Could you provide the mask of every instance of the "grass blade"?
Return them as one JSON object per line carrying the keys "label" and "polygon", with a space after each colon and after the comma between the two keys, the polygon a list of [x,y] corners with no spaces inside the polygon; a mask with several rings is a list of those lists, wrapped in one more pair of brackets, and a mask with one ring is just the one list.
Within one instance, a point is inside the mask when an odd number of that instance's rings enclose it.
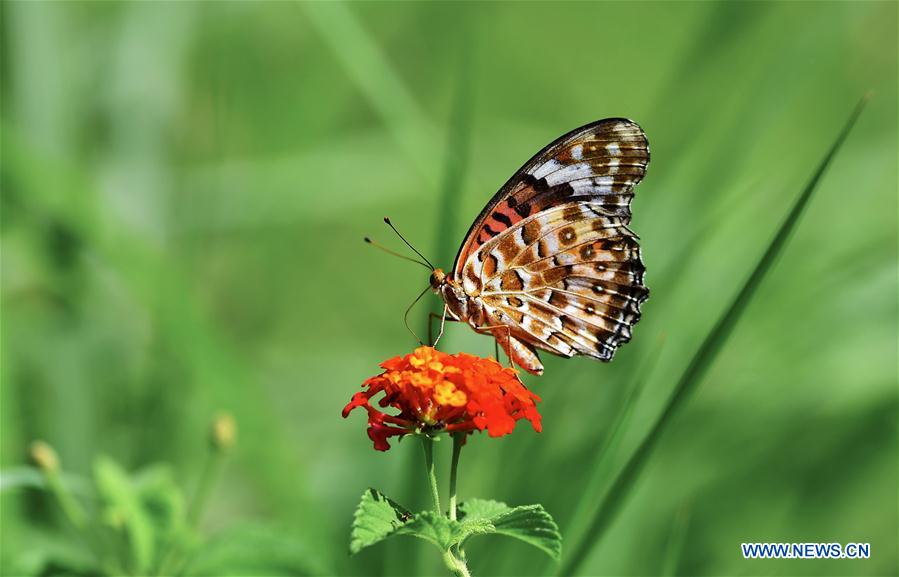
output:
{"label": "grass blade", "polygon": [[[632,381],[629,385],[627,394],[621,408],[608,432],[602,441],[587,482],[585,486],[585,493],[594,487],[600,487],[604,479],[607,479],[615,461],[621,450],[621,446],[629,425],[638,400],[658,363],[664,344],[665,338],[663,334],[659,338],[655,348],[650,354],[648,359],[639,367]],[[580,534],[590,521],[589,515],[590,507],[576,507],[571,521],[567,524],[571,533],[575,535]],[[593,501],[588,504],[597,505],[596,499],[601,495],[596,494]]]}
{"label": "grass blade", "polygon": [[690,503],[684,503],[675,514],[664,555],[659,575],[665,577],[675,577],[678,573],[678,567],[682,558],[690,523],[691,511]]}
{"label": "grass blade", "polygon": [[350,79],[354,82],[381,117],[399,146],[414,164],[426,182],[433,183],[438,166],[434,160],[442,157],[435,152],[434,127],[416,98],[373,36],[367,31],[351,8],[343,2],[302,2],[301,6],[325,42],[329,45]]}
{"label": "grass blade", "polygon": [[476,63],[473,30],[466,20],[458,31],[460,44],[459,67],[456,90],[449,119],[449,128],[447,139],[445,169],[441,186],[441,197],[438,215],[437,237],[435,245],[437,251],[435,265],[447,269],[451,266],[461,239],[454,237],[455,226],[459,220],[459,198],[468,166],[469,154],[471,146],[471,133],[475,72],[473,67]]}
{"label": "grass blade", "polygon": [[732,302],[706,337],[681,376],[666,406],[650,430],[620,472],[598,508],[584,537],[575,545],[559,571],[560,576],[573,575],[586,559],[593,545],[600,540],[622,506],[665,428],[699,383],[727,340],[765,276],[788,241],[820,180],[856,122],[868,99],[867,94],[858,104],[804,189],[797,199],[772,240]]}

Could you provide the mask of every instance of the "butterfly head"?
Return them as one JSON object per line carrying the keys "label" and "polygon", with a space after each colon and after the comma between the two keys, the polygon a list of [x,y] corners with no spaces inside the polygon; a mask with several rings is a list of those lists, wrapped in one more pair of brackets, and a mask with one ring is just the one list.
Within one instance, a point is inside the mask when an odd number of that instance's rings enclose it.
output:
{"label": "butterfly head", "polygon": [[435,268],[432,272],[429,279],[430,285],[433,291],[436,293],[440,291],[441,286],[448,282],[447,277],[443,270],[440,268]]}

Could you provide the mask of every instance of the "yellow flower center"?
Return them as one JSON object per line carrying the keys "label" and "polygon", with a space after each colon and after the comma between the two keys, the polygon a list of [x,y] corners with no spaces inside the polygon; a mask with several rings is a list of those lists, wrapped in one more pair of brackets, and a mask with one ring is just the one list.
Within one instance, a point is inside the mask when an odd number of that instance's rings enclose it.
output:
{"label": "yellow flower center", "polygon": [[441,405],[447,405],[455,407],[463,407],[467,402],[467,395],[462,391],[457,389],[454,384],[448,381],[442,381],[435,386],[434,397],[435,401]]}

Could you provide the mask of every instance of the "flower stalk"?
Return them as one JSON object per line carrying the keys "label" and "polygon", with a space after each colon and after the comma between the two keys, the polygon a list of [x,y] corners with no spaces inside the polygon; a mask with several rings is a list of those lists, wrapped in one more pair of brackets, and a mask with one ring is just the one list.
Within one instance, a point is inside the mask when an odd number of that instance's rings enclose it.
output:
{"label": "flower stalk", "polygon": [[439,493],[433,455],[433,445],[434,439],[425,434],[421,436],[425,459],[426,472],[433,504],[435,512],[439,515],[443,515],[440,505]]}
{"label": "flower stalk", "polygon": [[448,569],[457,577],[471,577],[471,574],[463,560],[455,556],[452,551],[446,551],[443,556],[444,561]]}
{"label": "flower stalk", "polygon": [[189,523],[195,528],[199,527],[205,507],[214,486],[222,471],[226,456],[235,443],[237,432],[236,425],[232,416],[226,413],[220,413],[213,421],[210,427],[209,438],[209,452],[196,493],[189,506],[188,515]]}
{"label": "flower stalk", "polygon": [[43,474],[46,485],[50,492],[55,497],[68,520],[78,529],[83,529],[87,522],[87,514],[61,481],[59,460],[56,453],[52,447],[43,441],[36,441],[31,445],[30,452],[31,459]]}
{"label": "flower stalk", "polygon": [[[433,455],[433,447],[434,439],[427,435],[421,435],[425,458],[426,471],[435,512],[441,516],[445,516],[440,506],[439,493]],[[456,492],[456,480],[458,460],[461,449],[466,433],[454,433],[453,438],[453,453],[450,480],[450,507],[448,515],[452,521],[457,521]],[[472,577],[464,560],[464,555],[459,547],[451,547],[443,552],[443,560],[447,568],[457,577]]]}
{"label": "flower stalk", "polygon": [[465,441],[465,434],[456,433],[452,435],[453,441],[453,447],[449,486],[449,518],[454,521],[457,520],[457,479],[458,465],[461,449]]}

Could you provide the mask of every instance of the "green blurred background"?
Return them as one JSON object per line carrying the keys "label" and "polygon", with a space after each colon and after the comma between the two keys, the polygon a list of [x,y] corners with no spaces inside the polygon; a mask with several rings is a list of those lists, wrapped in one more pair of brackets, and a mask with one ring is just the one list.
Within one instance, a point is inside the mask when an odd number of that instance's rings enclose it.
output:
{"label": "green blurred background", "polygon": [[[502,440],[475,436],[462,454],[461,495],[546,505],[570,545],[583,535],[583,517],[652,425],[689,359],[740,286],[863,93],[874,97],[823,179],[798,229],[694,395],[671,423],[613,523],[577,571],[586,575],[897,575],[897,4],[893,2],[683,3],[42,3],[2,3],[2,470],[20,474],[32,439],[48,440],[75,479],[89,477],[95,457],[107,453],[130,470],[165,461],[190,496],[205,465],[207,424],[219,409],[233,413],[241,433],[202,519],[207,540],[244,526],[275,533],[271,554],[232,554],[213,573],[393,575],[443,574],[437,553],[420,541],[387,542],[350,559],[346,551],[353,508],[365,487],[374,486],[414,509],[427,507],[418,445],[402,442],[385,454],[373,452],[361,412],[341,420],[340,409],[383,359],[412,349],[401,313],[427,281],[424,270],[365,247],[364,234],[399,248],[380,220],[387,214],[424,253],[447,269],[471,220],[499,186],[532,154],[565,131],[601,117],[628,116],[645,127],[653,159],[634,201],[633,229],[641,235],[652,295],[633,339],[610,364],[545,357],[546,377],[525,379],[543,397],[544,433],[523,426]],[[10,575],[30,570],[41,551],[75,538],[47,494],[9,482],[2,493],[2,571]],[[738,546],[746,542],[871,542],[872,558],[865,561],[744,561]],[[522,543],[487,536],[468,549],[474,575],[550,575],[555,567]],[[443,349],[492,355],[492,340],[450,325]],[[438,447],[445,475],[449,444]],[[427,306],[412,317],[422,331]],[[615,422],[623,435],[608,443]]]}

